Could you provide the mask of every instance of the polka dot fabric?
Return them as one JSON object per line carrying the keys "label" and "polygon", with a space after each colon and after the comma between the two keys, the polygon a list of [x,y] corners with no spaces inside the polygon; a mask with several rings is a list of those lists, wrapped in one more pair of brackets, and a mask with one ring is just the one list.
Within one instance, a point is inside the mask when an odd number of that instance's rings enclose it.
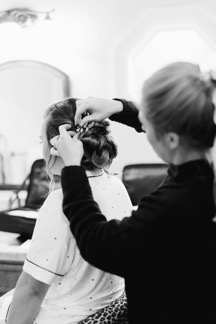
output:
{"label": "polka dot fabric", "polygon": [[[35,320],[34,324],[76,324],[94,314],[106,309],[110,305],[116,301],[124,293],[124,280],[117,276],[106,273],[88,264],[81,256],[75,240],[69,228],[69,223],[62,210],[62,190],[58,189],[50,193],[40,210],[33,235],[30,249],[27,255],[23,270],[36,279],[50,285],[48,292],[42,304],[39,312]],[[132,207],[129,197],[123,184],[117,177],[104,173],[101,177],[89,177],[89,180],[93,195],[107,219],[117,218],[121,219],[131,213]]]}
{"label": "polka dot fabric", "polygon": [[79,324],[125,324],[129,324],[127,317],[127,301],[125,293],[121,296],[121,297],[117,299],[108,306],[94,314],[90,316],[86,319],[80,322]]}

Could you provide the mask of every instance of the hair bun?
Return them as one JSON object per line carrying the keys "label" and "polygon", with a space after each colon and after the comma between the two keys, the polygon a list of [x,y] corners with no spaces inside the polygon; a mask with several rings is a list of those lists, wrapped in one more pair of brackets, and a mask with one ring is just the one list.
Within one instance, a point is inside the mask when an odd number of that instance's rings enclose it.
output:
{"label": "hair bun", "polygon": [[50,140],[57,135],[59,135],[59,126],[65,124],[70,124],[72,130],[77,132],[80,140],[83,142],[84,151],[84,155],[82,161],[82,166],[87,170],[94,170],[97,168],[104,168],[109,167],[113,160],[117,154],[117,148],[110,134],[109,126],[109,122],[105,120],[87,123],[87,125],[75,127],[74,121],[76,109],[76,99],[72,98],[69,98],[54,104],[47,108],[45,113],[46,123],[46,131],[47,141],[50,146]]}
{"label": "hair bun", "polygon": [[109,127],[108,129],[109,125],[109,122],[107,121],[101,120],[103,121],[93,122],[92,126],[88,128],[89,133],[96,136],[100,135],[104,135],[104,136],[109,134],[110,132]]}
{"label": "hair bun", "polygon": [[87,126],[85,130],[81,135],[80,139],[83,143],[84,149],[84,154],[82,164],[86,169],[91,170],[98,168],[105,168],[109,167],[113,160],[117,155],[117,147],[112,138],[109,134],[110,134],[109,125],[110,125],[108,121],[102,120],[103,121],[94,122],[94,124]]}

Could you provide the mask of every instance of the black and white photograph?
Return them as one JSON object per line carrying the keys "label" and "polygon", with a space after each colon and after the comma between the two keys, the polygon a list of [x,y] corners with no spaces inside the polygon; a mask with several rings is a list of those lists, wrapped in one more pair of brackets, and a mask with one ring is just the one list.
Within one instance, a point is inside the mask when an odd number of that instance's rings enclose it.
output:
{"label": "black and white photograph", "polygon": [[211,0],[0,0],[0,268],[0,324],[216,324],[216,76],[216,1]]}

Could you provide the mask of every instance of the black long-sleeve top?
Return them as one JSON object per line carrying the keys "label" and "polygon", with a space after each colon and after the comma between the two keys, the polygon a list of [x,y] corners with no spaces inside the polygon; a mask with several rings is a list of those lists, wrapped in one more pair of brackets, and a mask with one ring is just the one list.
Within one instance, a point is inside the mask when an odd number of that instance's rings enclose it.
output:
{"label": "black long-sleeve top", "polygon": [[[101,269],[124,277],[128,302],[128,312],[130,323],[137,324],[161,323],[165,324],[202,322],[206,324],[216,322],[216,225],[213,221],[215,214],[215,208],[213,200],[213,183],[214,175],[211,165],[205,160],[196,160],[177,166],[170,165],[166,179],[155,191],[150,194],[143,196],[137,210],[120,221],[114,220],[107,222],[106,215],[102,215],[97,203],[93,200],[92,193],[84,169],[79,166],[69,166],[64,168],[62,172],[63,204],[63,210],[70,222],[70,227],[80,249],[82,255],[88,262]],[[127,124],[133,121],[133,126],[138,127],[139,123],[134,123],[135,110],[131,109],[130,117],[130,104],[126,108],[128,117]],[[125,103],[124,109],[118,116],[118,122],[125,113]]]}

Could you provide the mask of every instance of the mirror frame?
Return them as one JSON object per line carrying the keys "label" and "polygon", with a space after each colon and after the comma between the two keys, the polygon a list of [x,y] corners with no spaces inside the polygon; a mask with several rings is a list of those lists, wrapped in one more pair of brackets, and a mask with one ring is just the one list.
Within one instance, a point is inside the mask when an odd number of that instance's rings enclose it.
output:
{"label": "mirror frame", "polygon": [[[0,63],[0,72],[11,69],[19,67],[28,67],[47,71],[48,73],[53,74],[54,77],[59,79],[62,81],[62,85],[63,97],[70,97],[71,93],[71,86],[69,76],[65,73],[59,69],[47,63],[41,61],[20,59],[21,60],[15,60],[9,61],[2,63]],[[0,183],[0,190],[15,190],[19,188],[21,184]]]}
{"label": "mirror frame", "polygon": [[70,80],[67,74],[55,67],[46,63],[40,61],[32,60],[15,60],[6,62],[0,64],[0,72],[8,69],[12,69],[15,67],[26,67],[37,68],[42,70],[46,70],[51,73],[56,77],[56,76],[60,79],[62,80],[63,88],[63,94],[66,98],[70,96]]}

